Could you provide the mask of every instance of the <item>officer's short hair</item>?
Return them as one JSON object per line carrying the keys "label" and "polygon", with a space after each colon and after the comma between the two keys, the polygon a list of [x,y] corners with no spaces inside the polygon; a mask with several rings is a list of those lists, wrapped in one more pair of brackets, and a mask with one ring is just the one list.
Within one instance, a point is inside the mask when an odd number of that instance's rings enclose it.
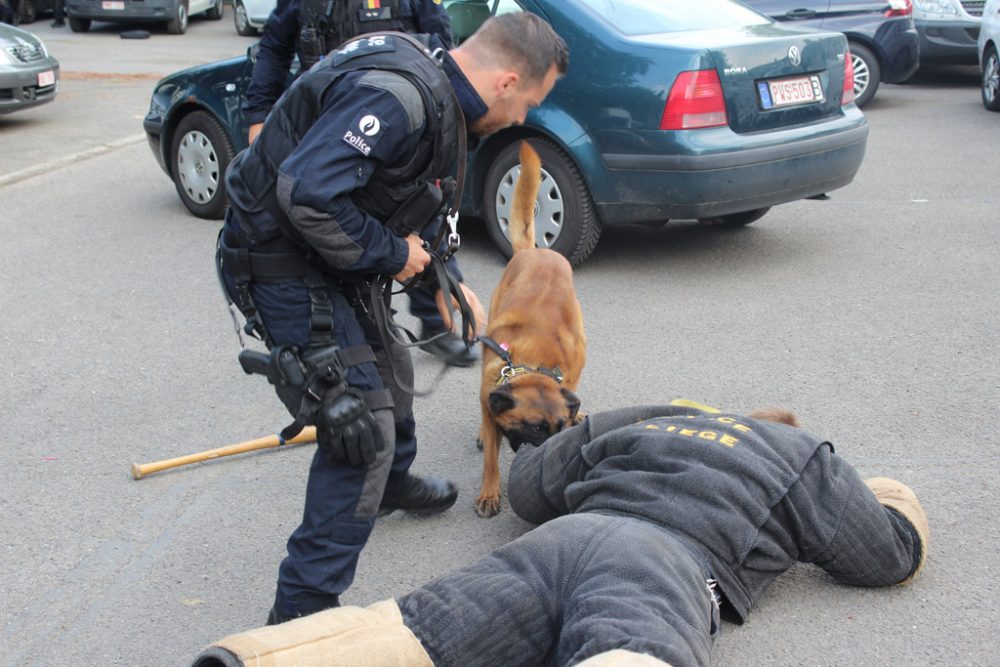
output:
{"label": "officer's short hair", "polygon": [[499,15],[486,20],[480,27],[465,43],[482,55],[516,70],[519,74],[532,81],[541,81],[554,64],[559,76],[566,73],[568,65],[568,48],[565,42],[547,22],[530,12],[523,11]]}

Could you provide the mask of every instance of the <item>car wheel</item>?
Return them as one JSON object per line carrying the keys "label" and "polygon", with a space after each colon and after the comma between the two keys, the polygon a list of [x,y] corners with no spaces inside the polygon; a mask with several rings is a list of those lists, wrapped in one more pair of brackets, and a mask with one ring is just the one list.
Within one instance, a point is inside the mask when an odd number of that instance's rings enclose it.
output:
{"label": "car wheel", "polygon": [[69,26],[72,32],[77,33],[84,33],[89,31],[91,24],[91,19],[85,19],[70,17],[68,19]]}
{"label": "car wheel", "polygon": [[188,25],[188,9],[186,0],[179,0],[176,6],[174,18],[168,21],[166,25],[168,32],[172,34],[181,34],[185,33]]}
{"label": "car wheel", "polygon": [[216,0],[214,4],[206,13],[206,17],[210,20],[218,20],[222,19],[224,10],[223,7],[223,0]]}
{"label": "car wheel", "polygon": [[982,100],[985,108],[990,111],[1000,111],[1000,60],[998,57],[997,50],[991,46],[986,51],[983,58],[982,85]]}
{"label": "car wheel", "polygon": [[196,111],[184,117],[178,125],[172,142],[171,159],[171,172],[177,191],[186,207],[196,216],[209,219],[220,219],[224,215],[226,204],[224,181],[225,172],[234,155],[232,144],[218,121],[206,111]]}
{"label": "car wheel", "polygon": [[254,36],[258,33],[254,27],[250,25],[244,4],[239,0],[235,0],[234,5],[234,23],[237,33],[242,36]]}
{"label": "car wheel", "polygon": [[[542,139],[530,139],[531,143],[540,156],[542,164],[542,180],[536,202],[535,236],[537,247],[549,248],[562,254],[575,266],[583,262],[596,247],[600,234],[600,225],[590,193],[582,174],[569,156],[552,142]],[[509,259],[512,253],[507,229],[515,184],[520,171],[519,142],[515,142],[502,149],[491,165],[486,177],[483,195],[483,208],[490,237],[503,255]]]}
{"label": "car wheel", "polygon": [[21,5],[16,18],[19,24],[29,24],[34,22],[37,18],[37,8],[34,0],[22,0]]}
{"label": "car wheel", "polygon": [[731,214],[705,218],[700,218],[699,222],[708,226],[736,228],[748,225],[764,216],[770,209],[770,207],[757,209]]}
{"label": "car wheel", "polygon": [[865,106],[874,96],[879,86],[881,73],[879,64],[872,51],[860,43],[852,42],[849,46],[852,59],[854,82],[855,104],[859,107]]}

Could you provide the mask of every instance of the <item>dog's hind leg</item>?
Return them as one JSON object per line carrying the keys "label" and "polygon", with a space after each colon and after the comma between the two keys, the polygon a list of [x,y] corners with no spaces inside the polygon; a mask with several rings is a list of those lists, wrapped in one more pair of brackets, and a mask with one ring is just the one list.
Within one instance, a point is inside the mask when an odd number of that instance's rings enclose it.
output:
{"label": "dog's hind leg", "polygon": [[484,418],[480,431],[480,441],[483,452],[483,473],[481,491],[475,503],[476,512],[480,517],[487,518],[495,516],[500,510],[500,489],[499,452],[502,435],[500,431],[491,420]]}

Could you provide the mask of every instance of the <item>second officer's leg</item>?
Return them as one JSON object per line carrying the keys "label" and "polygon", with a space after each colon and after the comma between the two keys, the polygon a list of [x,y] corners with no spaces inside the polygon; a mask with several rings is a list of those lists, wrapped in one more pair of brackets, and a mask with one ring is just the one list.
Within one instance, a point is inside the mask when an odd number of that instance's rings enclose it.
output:
{"label": "second officer's leg", "polygon": [[409,470],[416,456],[417,446],[413,409],[413,395],[401,389],[396,380],[408,387],[413,387],[414,377],[412,359],[408,348],[392,343],[387,351],[382,344],[382,339],[370,318],[359,316],[369,342],[376,354],[378,369],[384,385],[390,389],[394,404],[393,413],[395,433],[395,450],[379,514],[383,515],[396,510],[406,510],[419,513],[430,513],[442,511],[452,506],[457,498],[457,487],[447,479],[412,475]]}
{"label": "second officer's leg", "polygon": [[[421,321],[421,339],[426,339],[432,336],[441,336],[433,342],[422,345],[422,349],[442,359],[450,366],[467,367],[476,363],[479,357],[474,350],[467,347],[459,334],[452,332],[446,332],[446,327],[435,300],[437,286],[423,283],[408,293],[410,314]],[[422,238],[431,243],[444,221],[440,217],[421,233]],[[453,255],[446,264],[449,273],[459,281],[462,281],[462,274]],[[442,252],[444,247],[437,249]]]}

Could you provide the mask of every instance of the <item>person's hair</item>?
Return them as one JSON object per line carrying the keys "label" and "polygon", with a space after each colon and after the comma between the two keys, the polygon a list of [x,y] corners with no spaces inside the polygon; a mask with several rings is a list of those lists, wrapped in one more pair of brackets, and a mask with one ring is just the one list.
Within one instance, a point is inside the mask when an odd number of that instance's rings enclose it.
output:
{"label": "person's hair", "polygon": [[485,64],[494,65],[498,63],[510,67],[530,81],[541,81],[554,64],[559,76],[565,74],[568,66],[568,48],[565,42],[547,22],[530,12],[522,11],[492,17],[483,23],[475,33],[463,44]]}

